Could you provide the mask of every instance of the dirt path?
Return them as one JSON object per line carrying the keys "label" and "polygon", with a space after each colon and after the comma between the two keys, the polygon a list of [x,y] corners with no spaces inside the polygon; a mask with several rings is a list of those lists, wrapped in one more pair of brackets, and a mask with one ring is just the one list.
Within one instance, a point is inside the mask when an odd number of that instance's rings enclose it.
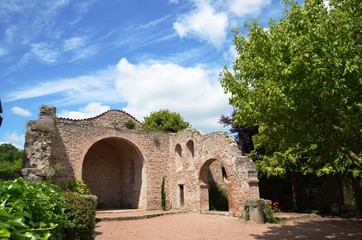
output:
{"label": "dirt path", "polygon": [[186,214],[180,214],[164,216],[148,219],[121,221],[99,222],[96,226],[96,240],[114,240],[119,239],[136,240],[151,240],[155,239],[160,240],[215,240],[222,239],[229,240],[240,239],[244,240],[253,239],[339,239],[362,239],[362,219],[353,219],[331,218],[317,216],[312,218],[307,218],[290,221],[284,224],[252,224],[236,218],[210,215],[188,213]]}

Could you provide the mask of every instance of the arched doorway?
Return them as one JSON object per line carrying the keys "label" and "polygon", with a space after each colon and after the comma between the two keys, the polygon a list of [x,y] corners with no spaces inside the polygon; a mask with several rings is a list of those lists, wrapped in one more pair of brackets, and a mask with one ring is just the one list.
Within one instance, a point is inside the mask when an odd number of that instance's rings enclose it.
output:
{"label": "arched doorway", "polygon": [[203,211],[215,210],[218,211],[229,211],[228,198],[228,185],[227,172],[225,168],[221,162],[216,159],[208,159],[203,165],[200,170],[200,175],[199,179],[200,187],[200,210]]}
{"label": "arched doorway", "polygon": [[89,187],[92,193],[98,197],[98,208],[109,209],[135,209],[144,207],[142,193],[143,183],[142,179],[143,165],[143,158],[136,146],[124,139],[112,137],[103,139],[93,144],[89,149],[86,154],[83,162],[82,177],[85,182]]}

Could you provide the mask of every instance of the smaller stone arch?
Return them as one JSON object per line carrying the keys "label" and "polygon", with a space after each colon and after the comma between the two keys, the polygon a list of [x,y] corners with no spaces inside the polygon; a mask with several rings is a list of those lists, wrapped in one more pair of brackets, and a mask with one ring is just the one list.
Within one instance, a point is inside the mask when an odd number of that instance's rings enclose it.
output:
{"label": "smaller stone arch", "polygon": [[227,176],[228,171],[222,163],[223,162],[215,158],[211,158],[206,161],[205,162],[200,169],[199,175],[200,193],[200,210],[203,211],[215,210],[224,211],[229,211],[229,201],[228,196],[230,195],[228,191],[230,183],[225,179],[225,175]]}

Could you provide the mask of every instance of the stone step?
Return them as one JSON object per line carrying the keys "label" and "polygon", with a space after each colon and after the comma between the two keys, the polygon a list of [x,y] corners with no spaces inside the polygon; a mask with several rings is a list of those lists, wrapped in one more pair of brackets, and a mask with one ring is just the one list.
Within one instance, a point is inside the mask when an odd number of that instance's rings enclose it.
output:
{"label": "stone step", "polygon": [[137,210],[101,210],[96,212],[96,221],[115,221],[134,220],[152,218],[161,216],[166,215],[179,214],[187,212],[189,211],[184,210],[173,210],[165,211],[157,210],[153,211]]}

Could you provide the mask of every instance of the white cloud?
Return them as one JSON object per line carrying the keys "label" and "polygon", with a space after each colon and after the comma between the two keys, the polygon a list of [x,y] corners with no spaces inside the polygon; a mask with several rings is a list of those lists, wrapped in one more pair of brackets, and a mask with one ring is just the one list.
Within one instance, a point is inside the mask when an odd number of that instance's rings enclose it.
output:
{"label": "white cloud", "polygon": [[13,42],[14,38],[15,34],[16,36],[17,28],[14,26],[10,26],[10,27],[6,29],[5,34],[5,38],[6,42]]}
{"label": "white cloud", "polygon": [[98,115],[106,111],[110,110],[110,107],[106,105],[103,105],[99,102],[92,102],[88,104],[83,108],[81,108],[77,111],[62,110],[59,115],[61,117],[75,119],[81,119],[93,117]]}
{"label": "white cloud", "polygon": [[52,50],[52,46],[46,43],[36,43],[31,45],[31,53],[37,58],[41,61],[48,64],[53,63],[57,61],[59,57],[59,52],[53,49]]}
{"label": "white cloud", "polygon": [[0,57],[3,56],[5,56],[7,53],[6,49],[5,49],[0,46]]}
{"label": "white cloud", "polygon": [[81,37],[75,37],[68,39],[64,40],[63,47],[64,51],[71,51],[80,47],[84,45],[85,41],[85,39]]}
{"label": "white cloud", "polygon": [[198,1],[194,10],[187,14],[181,16],[178,21],[173,24],[174,29],[175,29],[180,37],[195,36],[212,44],[217,47],[221,47],[227,36],[228,16],[223,12],[217,13],[210,4],[206,1]]}
{"label": "white cloud", "polygon": [[13,106],[11,110],[14,114],[26,117],[28,117],[32,115],[30,111],[27,110],[20,107],[15,106],[14,108]]}
{"label": "white cloud", "polygon": [[194,127],[207,132],[223,128],[218,122],[221,114],[229,114],[232,110],[228,103],[228,96],[224,94],[223,90],[216,79],[218,78],[213,69],[207,69],[203,67],[192,67],[186,68],[175,64],[147,63],[137,65],[130,63],[127,59],[122,58],[117,65],[118,71],[117,88],[128,103],[124,110],[133,115],[140,120],[151,112],[166,108],[174,112],[178,112]]}
{"label": "white cloud", "polygon": [[115,88],[116,71],[112,68],[110,68],[105,70],[99,71],[93,74],[80,76],[71,78],[59,79],[55,79],[48,81],[41,81],[37,84],[33,84],[30,86],[23,85],[23,89],[18,91],[10,92],[5,98],[5,102],[11,102],[16,100],[27,99],[50,95],[61,94],[54,97],[52,104],[56,103],[58,105],[81,104],[96,101],[112,103],[113,102],[120,102],[123,100]]}
{"label": "white cloud", "polygon": [[10,143],[20,149],[22,149],[24,148],[25,134],[19,134],[16,132],[7,132],[4,134],[4,138],[0,143]]}
{"label": "white cloud", "polygon": [[166,108],[171,111],[178,112],[196,128],[207,132],[224,129],[218,122],[221,114],[229,114],[232,110],[228,103],[228,96],[224,94],[223,90],[218,81],[218,74],[223,67],[210,68],[203,66],[185,67],[175,64],[160,62],[156,60],[146,61],[141,64],[133,64],[123,57],[115,68],[110,68],[92,75],[87,75],[66,79],[56,79],[31,86],[24,86],[24,90],[11,93],[5,100],[12,101],[52,95],[53,100],[47,102],[59,107],[72,105],[89,104],[83,108],[75,110],[65,109],[61,111],[60,116],[79,119],[94,116],[110,109],[106,104],[114,103],[118,104],[127,102],[127,106],[123,109],[140,120],[151,112]]}
{"label": "white cloud", "polygon": [[270,0],[229,0],[228,3],[229,11],[239,17],[247,15],[255,15],[259,14],[263,7],[270,5],[272,1]]}
{"label": "white cloud", "polygon": [[73,56],[70,60],[70,61],[74,62],[73,61],[85,59],[89,58],[93,56],[98,52],[98,48],[94,45],[90,46],[88,46],[83,48],[77,49],[74,52]]}
{"label": "white cloud", "polygon": [[173,23],[173,27],[181,38],[186,37],[195,37],[206,41],[219,48],[227,38],[227,32],[230,31],[230,27],[231,23],[235,24],[240,22],[240,17],[251,16],[255,17],[262,12],[261,11],[272,3],[272,0],[212,0],[189,0],[194,5],[194,9],[180,16],[177,21]]}

